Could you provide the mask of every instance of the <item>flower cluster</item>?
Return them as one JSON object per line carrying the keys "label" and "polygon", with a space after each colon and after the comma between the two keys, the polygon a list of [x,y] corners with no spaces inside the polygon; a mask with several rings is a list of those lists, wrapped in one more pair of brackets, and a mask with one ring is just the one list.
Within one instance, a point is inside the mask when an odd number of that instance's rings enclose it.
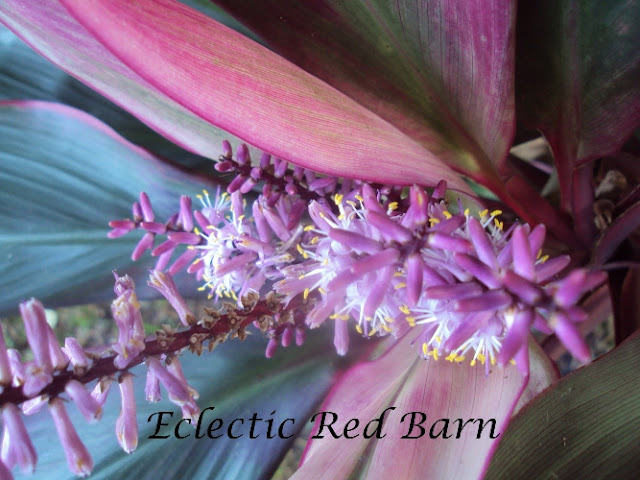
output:
{"label": "flower cluster", "polygon": [[152,270],[148,284],[161,291],[175,308],[185,329],[178,331],[168,326],[148,337],[144,335],[140,306],[132,278],[115,276],[115,298],[110,309],[119,331],[116,343],[101,348],[84,350],[75,338],[66,338],[63,347],[59,344],[52,329],[47,322],[44,306],[35,298],[24,302],[20,306],[28,343],[33,353],[33,360],[23,362],[19,351],[7,348],[0,328],[0,407],[3,429],[0,459],[0,477],[11,479],[11,469],[17,464],[24,472],[33,472],[38,458],[22,419],[22,414],[30,415],[47,406],[64,450],[70,470],[80,476],[87,476],[93,468],[92,458],[79,437],[67,413],[65,399],[74,402],[87,421],[94,422],[101,418],[103,406],[114,382],[120,386],[121,410],[115,428],[118,441],[125,452],[130,453],[137,449],[138,429],[131,368],[144,362],[147,367],[146,397],[151,403],[161,400],[161,386],[166,390],[169,400],[181,408],[184,418],[196,419],[200,411],[195,401],[199,394],[188,384],[180,364],[179,353],[186,348],[200,355],[206,343],[209,350],[228,338],[245,338],[245,327],[254,322],[267,328],[269,315],[282,308],[280,304],[259,302],[257,298],[244,298],[246,307],[240,315],[231,304],[226,312],[210,309],[205,317],[197,320],[178,292],[170,274]]}
{"label": "flower cluster", "polygon": [[[202,209],[188,212],[189,199],[182,197],[180,211],[165,224],[155,223],[149,199],[143,192],[133,208],[135,220],[112,221],[112,237],[140,228],[146,232],[134,252],[135,259],[147,248],[159,258],[157,268],[166,266],[179,243],[188,247],[168,269],[172,274],[183,268],[201,278],[210,297],[232,299],[241,310],[244,298],[251,294],[263,299],[274,292],[287,305],[294,300],[304,306],[302,311],[274,322],[266,330],[271,339],[267,353],[272,356],[279,338],[284,346],[290,344],[294,330],[301,336],[305,325],[314,329],[329,320],[334,322],[336,350],[345,355],[349,345],[349,321],[354,321],[356,331],[365,336],[417,334],[414,342],[423,357],[484,363],[487,367],[515,360],[524,373],[528,370],[527,337],[532,326],[546,333],[555,333],[575,356],[586,361],[590,355],[575,326],[587,316],[578,304],[583,294],[605,281],[605,274],[578,269],[560,278],[556,277],[570,264],[566,255],[549,259],[543,252],[546,231],[543,225],[532,227],[515,223],[505,228],[500,211],[472,211],[446,199],[446,184],[443,180],[430,194],[418,185],[408,189],[319,176],[299,167],[290,170],[285,162],[263,154],[258,165],[252,165],[247,146],[241,145],[234,160],[229,143],[215,168],[220,172],[235,174],[226,191],[212,199],[206,191],[200,198]],[[249,203],[245,197],[261,182],[263,191]],[[154,235],[165,233],[168,239],[153,249]]]}

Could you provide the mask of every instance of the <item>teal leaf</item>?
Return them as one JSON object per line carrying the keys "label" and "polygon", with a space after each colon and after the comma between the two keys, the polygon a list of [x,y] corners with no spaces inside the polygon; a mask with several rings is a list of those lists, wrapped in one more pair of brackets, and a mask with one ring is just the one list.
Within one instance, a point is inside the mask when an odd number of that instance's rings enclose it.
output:
{"label": "teal leaf", "polygon": [[574,479],[579,478],[636,478],[640,468],[640,446],[638,433],[640,429],[640,376],[640,331],[605,356],[563,378],[521,411],[512,421],[497,449],[487,473],[487,478],[496,479],[534,478]]}
{"label": "teal leaf", "polygon": [[[187,381],[200,393],[199,408],[216,407],[203,414],[202,432],[205,438],[195,439],[195,429],[183,424],[179,430],[180,435],[192,434],[188,439],[174,438],[175,426],[181,417],[180,410],[166,400],[166,391],[162,392],[164,400],[154,405],[144,399],[145,367],[134,368],[139,434],[138,449],[130,455],[124,453],[117,442],[114,426],[120,409],[120,397],[117,384],[112,385],[102,419],[98,424],[88,425],[80,415],[74,405],[68,404],[72,420],[94,460],[95,468],[91,479],[134,478],[138,480],[167,479],[203,479],[220,478],[247,479],[270,478],[300,430],[306,425],[329,388],[335,371],[341,365],[327,335],[317,334],[302,347],[281,350],[271,359],[264,358],[265,338],[250,335],[245,342],[231,341],[200,357],[186,352],[180,359]],[[35,480],[70,480],[76,478],[67,468],[63,452],[55,438],[55,429],[46,408],[33,417],[26,417],[26,424],[39,456],[36,474],[15,477]],[[163,411],[173,411],[173,417],[163,415],[163,422],[171,425],[158,431],[158,436],[171,435],[166,439],[149,439],[156,432],[158,415],[147,421],[150,415]],[[288,418],[295,420],[284,424],[282,432],[290,439],[267,438],[267,419],[274,419],[272,433]],[[209,425],[216,417],[223,420],[223,428],[213,434],[224,434],[220,439],[209,439],[206,434]],[[237,418],[244,418],[244,424],[237,422],[233,429],[234,435],[244,434],[242,438],[232,439],[227,436],[227,429],[231,421]],[[254,413],[264,421],[256,422],[254,433],[255,439],[250,438],[250,419]]]}
{"label": "teal leaf", "polygon": [[[137,280],[141,297],[151,296],[151,289],[145,286],[147,271],[156,261],[147,254],[142,261],[134,265],[130,259],[131,252],[141,235],[135,232],[115,240],[106,239],[109,220],[131,217],[131,205],[138,197],[139,191],[148,191],[158,217],[163,220],[177,210],[180,194],[196,194],[205,184],[206,180],[186,174],[158,160],[148,153],[124,140],[95,118],[67,106],[42,102],[0,102],[0,257],[4,272],[0,279],[0,311],[6,312],[17,309],[18,302],[34,295],[49,306],[96,301],[111,298],[113,283],[112,270],[131,274]],[[187,290],[189,276],[182,283]]]}
{"label": "teal leaf", "polygon": [[132,115],[61,70],[31,49],[7,28],[0,24],[0,100],[39,100],[63,103],[82,110],[104,122],[128,140],[133,143],[149,150],[158,156],[192,168],[210,168],[210,160],[188,152],[156,133]]}

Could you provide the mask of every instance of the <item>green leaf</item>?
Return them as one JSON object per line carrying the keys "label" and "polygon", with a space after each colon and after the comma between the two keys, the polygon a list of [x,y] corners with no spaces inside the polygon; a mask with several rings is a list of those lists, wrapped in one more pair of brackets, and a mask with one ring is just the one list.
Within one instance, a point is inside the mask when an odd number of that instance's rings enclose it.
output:
{"label": "green leaf", "polygon": [[[72,404],[68,404],[72,420],[94,460],[95,466],[91,479],[133,478],[140,480],[189,478],[194,479],[223,478],[245,479],[270,478],[300,430],[304,427],[324,396],[340,363],[327,334],[317,334],[301,348],[294,347],[280,351],[270,360],[264,358],[265,339],[258,336],[249,336],[246,342],[231,341],[200,357],[186,353],[180,358],[187,381],[200,393],[199,408],[216,407],[204,413],[201,432],[205,438],[195,439],[195,429],[183,424],[178,432],[182,435],[191,434],[187,439],[174,438],[175,427],[181,416],[180,410],[165,399],[155,405],[144,400],[145,367],[134,368],[139,433],[139,446],[130,456],[124,453],[117,442],[115,434],[115,422],[120,410],[120,397],[117,384],[112,385],[102,419],[98,424],[88,425]],[[49,414],[45,407],[40,413],[24,419],[39,456],[36,474],[15,477],[34,480],[59,480],[76,478],[67,468],[64,453],[55,438],[55,431]],[[166,439],[150,439],[157,427],[158,414],[148,421],[149,416],[160,411],[173,411],[173,417],[163,415],[163,422],[171,425],[160,429],[159,435],[171,435]],[[268,424],[265,420],[274,419],[272,433],[277,434],[278,428],[288,417],[295,421],[285,423],[282,432],[290,439],[266,438]],[[207,438],[208,425],[216,418],[223,419],[223,427],[212,434],[224,434],[220,439]],[[226,433],[230,422],[238,417],[244,419],[244,425],[237,421],[233,428],[234,435],[244,434],[240,439],[230,439]],[[255,412],[265,421],[256,422],[254,433],[258,438],[250,439],[250,419]]]}
{"label": "green leaf", "polygon": [[[112,269],[131,274],[137,280],[141,297],[150,297],[152,289],[146,287],[147,270],[153,266],[155,260],[148,256],[134,265],[129,258],[141,234],[133,233],[116,240],[107,239],[108,221],[131,216],[131,205],[137,198],[140,191],[148,191],[160,221],[177,211],[180,194],[195,194],[205,185],[204,179],[188,175],[159,161],[145,151],[128,143],[99,121],[77,110],[62,105],[42,102],[0,102],[0,256],[4,272],[0,279],[0,312],[16,310],[19,301],[34,295],[49,306],[87,302],[111,298],[113,283]],[[181,283],[185,289],[190,288],[187,274]]]}
{"label": "green leaf", "polygon": [[565,377],[526,407],[515,417],[506,432],[493,458],[486,479],[539,478],[567,479],[584,478],[636,478],[640,468],[640,445],[638,433],[640,429],[640,344],[640,330],[622,345],[603,357]]}

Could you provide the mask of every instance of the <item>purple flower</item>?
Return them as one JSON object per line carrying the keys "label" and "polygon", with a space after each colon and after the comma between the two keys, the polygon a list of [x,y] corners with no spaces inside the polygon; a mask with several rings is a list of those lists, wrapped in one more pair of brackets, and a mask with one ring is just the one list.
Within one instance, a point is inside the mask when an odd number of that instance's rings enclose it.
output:
{"label": "purple flower", "polygon": [[80,439],[69,417],[63,402],[60,398],[55,398],[49,403],[50,410],[58,435],[59,440],[64,450],[66,456],[69,469],[74,473],[80,476],[85,477],[89,475],[93,468],[93,461],[85,446]]}
{"label": "purple flower", "polygon": [[179,292],[171,275],[157,270],[151,270],[148,285],[156,289],[167,299],[179,316],[181,322],[184,326],[188,326],[194,324],[196,319]]}
{"label": "purple flower", "polygon": [[131,453],[136,449],[138,442],[138,428],[136,414],[136,407],[133,380],[133,375],[126,373],[120,377],[119,382],[121,397],[121,411],[116,423],[116,435],[121,446],[126,453]]}
{"label": "purple flower", "polygon": [[114,273],[116,280],[115,292],[118,296],[112,303],[111,308],[113,317],[118,326],[119,332],[118,342],[111,347],[118,355],[114,361],[119,368],[123,369],[144,350],[145,346],[144,344],[145,334],[140,311],[140,305],[134,290],[134,284],[130,277],[126,275],[123,277],[119,277]]}
{"label": "purple flower", "polygon": [[2,444],[2,463],[10,469],[17,463],[23,472],[33,473],[37,460],[37,455],[22,421],[19,409],[11,403],[6,403],[2,408],[3,433]]}

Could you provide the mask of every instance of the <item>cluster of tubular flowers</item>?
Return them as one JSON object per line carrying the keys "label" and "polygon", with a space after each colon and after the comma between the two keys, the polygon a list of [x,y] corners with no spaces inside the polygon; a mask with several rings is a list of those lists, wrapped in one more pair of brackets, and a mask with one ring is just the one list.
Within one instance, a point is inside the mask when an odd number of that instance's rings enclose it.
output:
{"label": "cluster of tubular flowers", "polygon": [[[148,367],[146,395],[149,401],[160,401],[160,383],[166,389],[170,400],[181,407],[184,418],[196,418],[199,412],[196,402],[197,394],[187,383],[176,355],[143,355],[147,346],[140,311],[140,305],[135,294],[133,281],[127,276],[120,277],[116,275],[115,290],[117,297],[112,304],[112,313],[120,333],[116,343],[97,350],[84,350],[75,338],[66,338],[63,347],[59,344],[51,327],[47,322],[45,309],[37,299],[31,299],[20,304],[20,311],[24,324],[27,340],[33,354],[33,360],[22,362],[20,352],[7,348],[0,328],[0,369],[2,433],[2,445],[0,455],[0,478],[12,479],[11,469],[17,465],[25,473],[35,471],[37,455],[22,419],[22,415],[32,415],[47,406],[52,418],[70,470],[80,476],[88,476],[93,468],[93,461],[69,417],[65,404],[68,399],[75,403],[83,417],[92,424],[101,418],[104,404],[114,381],[119,385],[121,400],[121,411],[116,423],[115,433],[119,443],[125,452],[130,453],[137,449],[138,431],[133,383],[133,376],[127,369],[145,360]],[[173,302],[183,307],[178,313],[190,321],[194,315],[184,311],[184,301],[177,293],[170,277],[156,271],[150,283],[155,282]]]}
{"label": "cluster of tubular flowers", "polygon": [[[268,356],[272,355],[279,337],[284,345],[290,344],[294,327],[300,330],[302,321],[311,329],[332,320],[335,331],[334,343],[339,355],[348,352],[350,321],[363,336],[414,334],[417,350],[426,358],[490,365],[515,361],[524,372],[528,370],[527,337],[532,326],[545,333],[555,333],[575,356],[586,362],[590,354],[576,327],[587,316],[578,304],[584,294],[604,281],[605,274],[578,269],[558,278],[569,263],[568,255],[551,258],[542,254],[546,231],[542,224],[533,228],[515,223],[505,230],[498,211],[471,211],[445,200],[446,182],[441,182],[430,195],[420,186],[408,188],[370,185],[364,182],[321,177],[299,167],[289,170],[286,163],[266,155],[253,167],[247,148],[241,145],[234,160],[229,144],[225,144],[226,153],[216,166],[218,171],[236,173],[226,192],[212,199],[207,192],[201,198],[202,208],[193,212],[197,227],[184,207],[192,202],[182,199],[180,211],[165,224],[146,223],[153,214],[145,193],[132,210],[142,212],[142,219],[111,222],[116,236],[138,228],[146,231],[133,256],[143,247],[159,257],[160,268],[167,263],[166,253],[184,242],[188,248],[169,269],[170,274],[183,267],[201,278],[211,297],[232,299],[241,310],[243,297],[252,292],[262,298],[274,291],[286,305],[295,299],[304,305],[304,315],[288,315],[292,325],[271,330]],[[165,232],[168,238],[154,249],[147,236]],[[262,182],[262,192],[249,203],[244,196]]]}
{"label": "cluster of tubular flowers", "polygon": [[[187,420],[198,417],[197,392],[188,385],[177,354],[186,347],[199,354],[207,341],[209,349],[228,338],[244,338],[251,322],[269,338],[265,356],[272,357],[278,346],[303,345],[306,329],[333,324],[335,349],[342,355],[348,352],[350,329],[366,337],[411,335],[416,351],[426,359],[484,365],[488,374],[492,365],[514,362],[525,375],[528,371],[528,338],[531,327],[558,337],[576,357],[586,362],[590,354],[577,328],[587,315],[580,305],[583,295],[605,281],[604,273],[577,269],[566,272],[569,256],[550,258],[544,254],[545,227],[516,224],[505,228],[498,211],[469,211],[459,202],[448,202],[444,180],[430,193],[420,186],[394,187],[322,176],[263,154],[258,165],[252,164],[246,145],[239,148],[234,159],[229,143],[225,143],[225,153],[216,165],[218,172],[235,174],[225,192],[211,196],[206,190],[199,196],[200,208],[193,210],[191,198],[182,196],[179,211],[164,222],[157,221],[150,199],[144,192],[132,208],[132,219],[112,220],[110,238],[118,237],[139,229],[144,232],[131,257],[138,260],[147,250],[159,259],[147,283],[161,293],[177,312],[182,330],[167,327],[146,338],[132,278],[116,276],[112,314],[119,331],[117,342],[98,350],[84,350],[74,338],[67,338],[62,348],[47,322],[44,307],[34,298],[19,305],[34,360],[23,362],[18,352],[7,348],[0,328],[0,410],[3,428],[0,468],[0,478],[11,478],[10,469],[17,465],[27,472],[34,469],[37,458],[21,417],[48,406],[71,470],[80,476],[90,474],[93,463],[67,414],[64,399],[73,401],[88,421],[98,420],[112,383],[118,381],[122,408],[116,424],[116,436],[127,454],[137,447],[138,431],[131,368],[144,362],[147,366],[145,397],[152,402],[160,401],[161,384]],[[184,269],[201,280],[210,298],[221,302],[222,310],[205,309],[207,316],[198,321],[178,291],[173,275]],[[250,195],[262,183],[262,193]]]}

